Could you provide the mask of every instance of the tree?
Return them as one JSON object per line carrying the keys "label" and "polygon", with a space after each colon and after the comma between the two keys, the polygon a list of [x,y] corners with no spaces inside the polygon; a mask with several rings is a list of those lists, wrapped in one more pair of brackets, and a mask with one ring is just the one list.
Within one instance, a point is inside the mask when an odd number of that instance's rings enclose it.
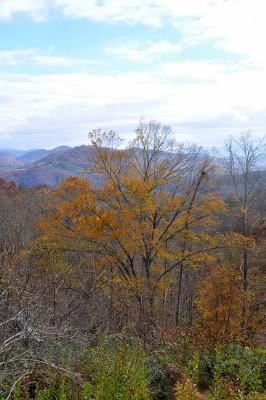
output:
{"label": "tree", "polygon": [[241,320],[238,315],[241,314],[243,299],[243,292],[241,289],[241,276],[231,265],[214,265],[209,268],[204,284],[199,286],[197,292],[196,304],[199,315],[197,320],[197,324],[195,328],[195,334],[198,339],[202,340],[204,345],[208,344],[212,346],[218,343],[228,343],[241,337]]}
{"label": "tree", "polygon": [[[211,259],[211,252],[217,248],[219,237],[216,233],[217,216],[224,206],[222,201],[207,193],[207,189],[214,169],[209,159],[195,146],[177,145],[171,138],[169,128],[153,121],[147,124],[141,124],[136,131],[136,137],[127,149],[119,149],[120,140],[114,132],[105,133],[98,130],[90,133],[93,151],[93,171],[100,183],[96,188],[87,181],[72,177],[63,182],[54,194],[55,204],[48,217],[42,221],[42,228],[57,244],[58,248],[83,251],[93,257],[104,278],[110,282],[109,286],[116,301],[121,301],[127,310],[137,305],[137,316],[141,321],[158,319],[165,287],[170,287],[174,290],[177,301],[177,314],[179,313],[183,266],[194,268]],[[175,283],[178,268],[180,272],[177,286]]]}
{"label": "tree", "polygon": [[[257,200],[258,188],[260,187],[261,175],[258,166],[259,157],[263,154],[263,149],[265,149],[265,144],[264,139],[255,142],[248,131],[241,133],[240,137],[236,139],[229,137],[226,143],[226,151],[227,155],[224,159],[224,166],[231,179],[233,186],[233,191],[235,200],[238,206],[238,211],[241,225],[240,232],[244,237],[248,237],[250,234],[252,223],[252,209],[254,209],[254,204]],[[242,263],[243,277],[243,287],[245,291],[248,289],[249,279],[248,275],[249,267],[249,255],[246,247],[244,246]]]}

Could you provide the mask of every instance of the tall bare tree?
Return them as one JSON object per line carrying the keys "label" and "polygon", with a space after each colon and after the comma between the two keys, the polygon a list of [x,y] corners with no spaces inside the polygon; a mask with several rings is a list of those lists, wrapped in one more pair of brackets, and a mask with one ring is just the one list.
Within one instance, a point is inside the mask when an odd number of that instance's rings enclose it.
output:
{"label": "tall bare tree", "polygon": [[[249,131],[241,132],[240,138],[229,137],[226,142],[226,155],[224,159],[224,166],[232,181],[234,197],[238,206],[238,212],[240,217],[241,233],[246,238],[249,236],[252,223],[251,218],[252,213],[251,212],[255,202],[257,199],[257,193],[260,186],[261,174],[259,168],[259,161],[265,149],[265,138],[255,141],[253,139]],[[249,270],[249,255],[247,246],[244,246],[242,261],[243,281],[243,287],[244,291],[247,291],[249,283],[249,278],[248,274]]]}

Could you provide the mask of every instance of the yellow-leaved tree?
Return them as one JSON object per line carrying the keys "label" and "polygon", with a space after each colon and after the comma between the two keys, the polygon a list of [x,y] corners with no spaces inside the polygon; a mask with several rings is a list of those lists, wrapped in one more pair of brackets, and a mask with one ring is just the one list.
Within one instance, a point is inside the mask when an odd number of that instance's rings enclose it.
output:
{"label": "yellow-leaved tree", "polygon": [[91,145],[87,150],[92,159],[89,172],[94,175],[94,179],[88,180],[72,177],[64,181],[54,193],[54,202],[45,219],[40,222],[41,229],[63,250],[82,251],[93,260],[93,266],[99,269],[102,279],[106,280],[112,308],[123,306],[127,313],[128,318],[136,318],[140,320],[161,321],[164,308],[173,307],[169,318],[178,325],[180,321],[181,298],[184,268],[193,270],[215,261],[213,253],[220,245],[221,234],[217,233],[218,215],[225,210],[223,201],[209,193],[215,168],[210,160],[199,147],[176,144],[171,138],[170,129],[154,120],[146,124],[141,123],[134,139],[127,148],[121,149],[121,141],[114,132],[107,133],[97,130],[90,133]]}

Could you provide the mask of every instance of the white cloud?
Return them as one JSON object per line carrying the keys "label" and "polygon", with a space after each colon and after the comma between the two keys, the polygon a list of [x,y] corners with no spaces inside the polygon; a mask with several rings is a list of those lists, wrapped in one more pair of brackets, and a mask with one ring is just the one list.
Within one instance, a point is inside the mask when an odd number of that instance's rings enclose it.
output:
{"label": "white cloud", "polygon": [[47,0],[1,0],[0,5],[0,18],[9,20],[8,19],[12,18],[14,14],[19,13],[24,13],[29,15],[38,22],[43,21],[48,14],[50,10],[50,6],[52,6],[53,1]]}
{"label": "white cloud", "polygon": [[33,57],[36,55],[36,51],[33,49],[23,49],[19,50],[10,50],[0,51],[0,66],[21,65],[19,64],[25,63],[28,59]]}
{"label": "white cloud", "polygon": [[[183,35],[183,44],[190,45],[211,41],[217,46],[225,50],[245,56],[256,62],[266,62],[266,57],[264,49],[266,36],[266,26],[265,22],[266,8],[265,0],[174,0],[72,0],[1,0],[0,9],[0,18],[10,19],[15,13],[27,13],[36,20],[43,20],[56,11],[60,11],[68,18],[87,18],[92,20],[113,22],[118,21],[156,26],[170,24],[180,30]],[[134,58],[139,57],[138,51],[133,49],[128,55]]]}
{"label": "white cloud", "polygon": [[75,63],[74,61],[68,58],[59,56],[55,56],[35,55],[32,60],[34,64],[36,64],[46,66],[59,66],[70,67],[74,65]]}
{"label": "white cloud", "polygon": [[201,14],[200,18],[186,25],[183,32],[187,34],[187,40],[195,44],[204,42],[213,41],[217,47],[221,48],[228,52],[235,53],[247,57],[253,61],[266,61],[266,52],[264,51],[266,36],[266,26],[265,22],[266,8],[266,2],[263,0],[230,0],[228,1],[217,1],[216,6],[207,8],[206,12]]}
{"label": "white cloud", "polygon": [[44,53],[36,49],[18,49],[14,50],[8,50],[0,51],[0,67],[6,66],[27,65],[37,65],[49,67],[71,67],[85,65],[93,65],[97,63],[97,60],[85,59],[74,59],[62,56],[54,55],[48,52]]}
{"label": "white cloud", "polygon": [[225,75],[233,72],[240,67],[236,65],[228,65],[221,62],[220,63],[207,61],[193,61],[185,60],[178,62],[164,62],[159,65],[159,72],[165,76],[169,78],[176,78],[184,80],[184,83],[188,83],[188,79],[193,82],[197,82],[202,80],[211,82],[220,78]]}
{"label": "white cloud", "polygon": [[[60,12],[67,18],[85,18],[96,21],[138,23],[156,27],[168,24],[179,31],[180,42],[164,40],[140,43],[132,42],[114,44],[106,49],[113,55],[140,62],[153,61],[145,73],[120,73],[116,75],[79,73],[74,74],[66,73],[32,76],[0,73],[0,135],[11,135],[16,138],[29,132],[37,132],[35,137],[44,138],[48,131],[58,133],[58,143],[63,142],[67,131],[70,135],[96,127],[119,128],[122,133],[135,125],[141,116],[154,117],[172,124],[179,132],[190,133],[197,140],[200,131],[202,139],[206,131],[210,142],[212,132],[214,144],[230,128],[248,128],[258,131],[263,131],[266,121],[263,116],[266,112],[266,54],[264,50],[266,38],[266,0],[74,0],[0,0],[0,18],[9,19],[16,13],[26,13],[37,21],[42,21]],[[75,60],[47,51],[43,53],[33,48],[0,52],[0,65],[34,64],[49,67],[72,67],[95,62],[90,60]],[[194,46],[204,45],[207,50],[210,44],[228,53],[220,53],[220,61],[192,60],[165,62],[163,56],[173,55],[189,47],[188,57]],[[233,61],[231,53],[237,56],[238,62]]]}
{"label": "white cloud", "polygon": [[[47,133],[52,133],[50,140],[55,140],[59,143],[65,142],[67,137],[72,135],[72,140],[78,141],[81,134],[84,142],[88,130],[93,127],[106,127],[106,129],[118,129],[123,134],[135,126],[141,116],[154,117],[171,124],[180,132],[187,133],[187,138],[203,143],[204,134],[208,133],[208,142],[214,144],[235,127],[238,130],[248,128],[258,131],[263,130],[266,122],[262,116],[266,113],[266,70],[255,70],[241,65],[232,67],[225,64],[219,64],[187,61],[173,64],[161,64],[151,72],[108,75],[81,73],[65,73],[33,76],[0,73],[0,134],[10,134],[14,137],[26,136],[33,132],[36,140],[45,145]],[[163,68],[172,70],[173,80],[161,72]],[[207,76],[213,79],[205,79],[205,72]]]}
{"label": "white cloud", "polygon": [[128,59],[132,61],[141,62],[152,62],[156,59],[168,54],[177,54],[181,52],[182,48],[179,43],[173,43],[166,40],[161,41],[144,43],[131,42],[118,44],[110,46],[106,49],[108,53],[120,57]]}
{"label": "white cloud", "polygon": [[106,20],[130,22],[158,26],[162,24],[164,18],[194,17],[200,16],[211,7],[221,2],[218,0],[188,0],[184,1],[162,0],[74,0],[1,0],[0,16],[3,18],[10,18],[16,13],[26,13],[37,19],[42,19],[52,14],[56,10],[61,10],[67,17],[82,18],[87,18],[97,20]]}

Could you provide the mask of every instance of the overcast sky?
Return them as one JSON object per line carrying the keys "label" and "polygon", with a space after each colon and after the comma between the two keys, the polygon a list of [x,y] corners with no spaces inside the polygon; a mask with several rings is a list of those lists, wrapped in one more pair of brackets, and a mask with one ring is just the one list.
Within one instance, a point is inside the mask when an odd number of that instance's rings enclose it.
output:
{"label": "overcast sky", "polygon": [[113,129],[129,138],[141,117],[154,118],[171,125],[178,139],[208,146],[221,145],[225,136],[249,129],[256,135],[264,134],[266,125],[266,0],[0,0],[0,148],[21,148],[52,147],[63,144],[75,145],[87,142],[87,132],[93,128]]}

